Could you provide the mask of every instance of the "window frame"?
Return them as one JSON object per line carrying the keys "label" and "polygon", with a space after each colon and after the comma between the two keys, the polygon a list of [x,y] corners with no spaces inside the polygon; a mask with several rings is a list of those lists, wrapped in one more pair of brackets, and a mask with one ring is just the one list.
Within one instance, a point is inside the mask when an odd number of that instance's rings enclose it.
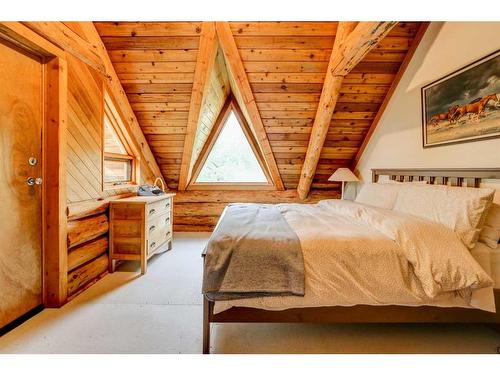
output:
{"label": "window frame", "polygon": [[[213,128],[200,153],[200,154],[193,167],[193,172],[189,183],[186,190],[277,190],[271,177],[259,147],[251,130],[239,106],[234,97],[231,94],[226,101],[219,115],[216,120]],[[232,110],[254,154],[268,182],[198,182],[196,181],[214,145],[228,118]]]}
{"label": "window frame", "polygon": [[[115,102],[106,89],[104,89],[103,102],[102,133],[102,185],[103,191],[135,187],[139,185],[140,177],[140,169],[139,171],[140,162],[137,151],[132,139],[129,135],[121,114],[119,113]],[[130,162],[130,180],[119,182],[105,182],[105,164],[106,160],[119,161],[125,161]],[[105,150],[105,119],[108,118],[111,125],[121,143],[126,151],[127,155],[107,152]]]}

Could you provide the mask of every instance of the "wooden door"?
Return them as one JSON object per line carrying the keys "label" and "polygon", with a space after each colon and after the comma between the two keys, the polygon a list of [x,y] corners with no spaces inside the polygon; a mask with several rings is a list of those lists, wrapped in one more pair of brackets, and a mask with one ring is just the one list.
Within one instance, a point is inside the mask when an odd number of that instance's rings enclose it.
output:
{"label": "wooden door", "polygon": [[30,186],[27,179],[42,177],[42,152],[41,148],[43,112],[43,63],[36,57],[30,55],[0,39],[0,328],[43,303],[42,302],[42,199],[42,186],[40,180]]}

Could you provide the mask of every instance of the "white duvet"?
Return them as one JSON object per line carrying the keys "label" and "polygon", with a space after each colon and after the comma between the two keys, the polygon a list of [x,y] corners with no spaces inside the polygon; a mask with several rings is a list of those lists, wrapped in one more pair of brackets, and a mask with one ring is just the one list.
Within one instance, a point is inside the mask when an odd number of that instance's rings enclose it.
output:
{"label": "white duvet", "polygon": [[301,243],[305,267],[305,296],[264,297],[216,302],[214,312],[218,313],[234,306],[250,307],[271,310],[279,310],[304,307],[370,305],[404,305],[408,306],[427,305],[447,307],[472,307],[495,312],[492,284],[492,280],[453,231],[443,226],[410,215],[341,200],[328,200],[313,204],[282,204],[278,206],[287,222],[297,234]]}

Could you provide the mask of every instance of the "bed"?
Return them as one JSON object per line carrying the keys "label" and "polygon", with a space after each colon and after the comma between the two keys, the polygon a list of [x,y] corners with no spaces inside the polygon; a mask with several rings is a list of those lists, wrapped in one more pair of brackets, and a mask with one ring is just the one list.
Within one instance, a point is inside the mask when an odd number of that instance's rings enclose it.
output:
{"label": "bed", "polygon": [[[489,324],[497,330],[500,325],[500,314],[495,312],[495,305],[500,307],[500,290],[489,287],[481,287],[466,298],[455,290],[430,297],[404,285],[409,278],[404,275],[392,274],[390,278],[377,276],[376,267],[384,266],[384,262],[378,263],[382,259],[386,262],[397,262],[396,257],[399,247],[393,247],[378,231],[386,228],[365,229],[361,235],[365,251],[362,258],[355,260],[361,266],[360,274],[364,275],[361,279],[351,280],[346,275],[342,285],[337,276],[343,272],[342,264],[324,253],[311,257],[304,238],[311,237],[313,242],[324,230],[319,218],[315,224],[316,228],[302,228],[300,221],[301,215],[321,218],[327,204],[332,217],[325,217],[323,225],[336,220],[335,231],[323,238],[323,249],[328,247],[329,241],[334,245],[342,236],[343,230],[351,229],[352,224],[336,219],[336,215],[354,210],[353,217],[372,208],[357,207],[354,203],[332,202],[326,202],[316,205],[287,205],[281,209],[294,230],[298,232],[304,249],[304,260],[306,276],[305,296],[266,296],[213,302],[205,294],[203,304],[203,353],[209,353],[210,341],[210,323],[254,322],[259,323],[269,322],[352,323],[478,323]],[[489,179],[500,179],[500,169],[373,169],[372,181],[377,183],[382,175],[391,181],[408,182],[424,181],[434,185],[464,186],[478,188],[481,181]],[[478,242],[470,252],[475,260],[474,265],[487,272],[491,277],[493,258],[500,250],[490,251],[482,244]],[[385,299],[377,295],[377,288],[392,291]],[[322,284],[336,278],[337,282],[334,286]],[[375,209],[370,215],[386,214]],[[356,256],[356,252],[349,252],[348,257]],[[309,245],[312,250],[320,246]],[[442,247],[441,252],[449,251]],[[383,244],[377,252],[379,243]]]}

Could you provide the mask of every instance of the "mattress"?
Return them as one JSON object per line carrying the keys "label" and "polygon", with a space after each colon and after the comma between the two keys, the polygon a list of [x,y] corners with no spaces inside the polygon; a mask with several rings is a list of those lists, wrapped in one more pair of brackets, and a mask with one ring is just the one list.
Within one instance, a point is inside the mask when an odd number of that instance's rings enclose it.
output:
{"label": "mattress", "polygon": [[[372,271],[379,274],[383,274],[384,261],[379,262],[379,257],[387,257],[389,251],[394,251],[389,240],[384,243],[382,234],[371,228],[358,228],[366,235],[367,243],[373,246],[367,259],[365,250],[362,258],[352,259],[352,264],[362,265],[357,270],[353,270],[351,265],[345,268],[351,268],[346,273],[330,250],[339,245],[346,230],[352,230],[352,223],[344,222],[335,215],[324,214],[312,205],[301,205],[297,209],[307,211],[297,215],[294,210],[284,210],[283,215],[300,239],[303,251],[306,277],[304,297],[288,296],[262,297],[215,302],[214,313],[218,313],[235,306],[272,310],[282,310],[294,308],[333,306],[375,305],[430,306],[475,308],[495,312],[493,286],[474,290],[468,298],[458,292],[447,292],[432,298],[427,298],[415,293],[406,285],[408,278],[395,272],[390,273],[384,278],[366,275]],[[500,287],[500,258],[499,254],[480,242],[471,252],[475,260],[496,282]],[[355,278],[349,277],[353,272],[358,273]],[[356,257],[355,251],[352,257]]]}

